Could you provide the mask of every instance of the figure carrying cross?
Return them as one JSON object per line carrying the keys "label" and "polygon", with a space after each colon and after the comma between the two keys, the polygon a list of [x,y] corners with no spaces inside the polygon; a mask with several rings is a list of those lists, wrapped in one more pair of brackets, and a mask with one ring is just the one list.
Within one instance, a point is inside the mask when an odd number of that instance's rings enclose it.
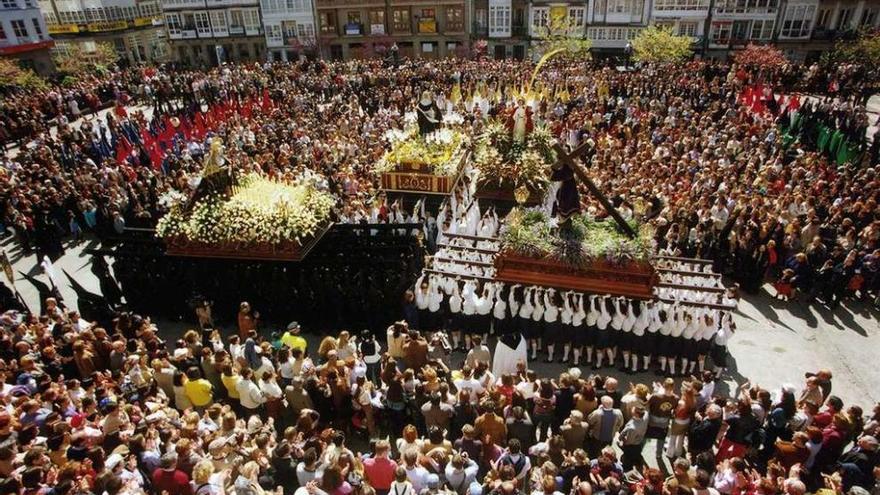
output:
{"label": "figure carrying cross", "polygon": [[577,184],[578,180],[585,184],[590,193],[598,199],[604,208],[614,219],[626,235],[631,238],[636,237],[636,233],[592,181],[587,171],[578,161],[596,150],[592,140],[588,139],[569,154],[560,142],[555,142],[553,146],[558,161],[552,167],[551,180],[562,182],[556,193],[555,211],[560,220],[559,224],[561,229],[568,229],[573,215],[580,212],[581,208]]}

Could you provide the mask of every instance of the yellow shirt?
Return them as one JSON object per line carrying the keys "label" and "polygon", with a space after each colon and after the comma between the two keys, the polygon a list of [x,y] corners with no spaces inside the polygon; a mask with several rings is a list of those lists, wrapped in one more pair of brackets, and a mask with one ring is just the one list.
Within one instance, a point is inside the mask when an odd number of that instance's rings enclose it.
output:
{"label": "yellow shirt", "polygon": [[221,376],[221,380],[224,386],[227,390],[228,396],[233,399],[240,399],[240,396],[237,390],[237,385],[240,380],[240,376],[236,374],[229,376],[224,374]]}
{"label": "yellow shirt", "polygon": [[306,340],[302,337],[298,335],[287,332],[281,337],[281,342],[292,350],[295,349],[299,349],[304,352],[307,348],[307,344]]}
{"label": "yellow shirt", "polygon": [[189,380],[184,386],[185,393],[194,406],[200,407],[205,406],[211,403],[213,398],[212,393],[212,385],[205,379]]}

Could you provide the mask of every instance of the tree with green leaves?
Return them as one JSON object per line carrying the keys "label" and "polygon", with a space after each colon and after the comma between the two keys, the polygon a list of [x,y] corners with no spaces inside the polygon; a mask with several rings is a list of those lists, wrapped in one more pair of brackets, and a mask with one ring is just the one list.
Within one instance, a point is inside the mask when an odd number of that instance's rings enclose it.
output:
{"label": "tree with green leaves", "polygon": [[33,70],[21,68],[15,61],[6,59],[0,59],[0,88],[17,88],[26,90],[37,89],[45,89],[47,85],[46,81],[36,74]]}
{"label": "tree with green leaves", "polygon": [[690,36],[674,34],[671,28],[653,25],[641,30],[632,42],[633,59],[639,62],[654,63],[671,63],[678,62],[688,59],[692,54],[692,46],[693,40]]}
{"label": "tree with green leaves", "polygon": [[880,63],[880,30],[864,30],[859,32],[857,39],[855,41],[849,40],[842,40],[837,42],[833,50],[826,52],[823,56],[823,62],[827,65],[834,65],[844,63],[858,64],[875,69],[867,72],[873,73],[875,79],[878,77],[876,69]]}
{"label": "tree with green leaves", "polygon": [[562,58],[570,60],[589,60],[592,43],[586,36],[583,26],[575,26],[568,16],[551,16],[548,20],[547,26],[535,29],[535,53],[543,57],[551,53],[555,53],[554,57]]}
{"label": "tree with green leaves", "polygon": [[105,72],[119,60],[119,56],[112,44],[104,42],[94,44],[94,50],[86,50],[82,43],[72,43],[68,50],[55,56],[54,61],[59,72],[75,77],[79,77],[96,72]]}

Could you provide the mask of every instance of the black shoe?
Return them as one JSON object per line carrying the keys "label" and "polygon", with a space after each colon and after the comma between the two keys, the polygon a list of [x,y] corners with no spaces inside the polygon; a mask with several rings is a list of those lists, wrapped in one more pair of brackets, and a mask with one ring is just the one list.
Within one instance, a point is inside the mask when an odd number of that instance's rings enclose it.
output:
{"label": "black shoe", "polygon": [[659,368],[654,371],[655,375],[659,376],[663,376],[665,373],[665,371]]}
{"label": "black shoe", "polygon": [[564,358],[560,358],[559,361],[560,364],[565,364],[570,362],[569,359]]}

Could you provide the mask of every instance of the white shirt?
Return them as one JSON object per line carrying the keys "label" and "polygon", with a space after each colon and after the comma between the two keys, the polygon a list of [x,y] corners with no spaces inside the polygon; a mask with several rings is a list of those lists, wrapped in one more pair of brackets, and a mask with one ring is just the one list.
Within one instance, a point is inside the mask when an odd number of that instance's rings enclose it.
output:
{"label": "white shirt", "polygon": [[246,380],[242,379],[237,383],[236,388],[240,396],[240,401],[242,406],[248,409],[256,409],[267,400],[266,399],[259,387],[251,380]]}

